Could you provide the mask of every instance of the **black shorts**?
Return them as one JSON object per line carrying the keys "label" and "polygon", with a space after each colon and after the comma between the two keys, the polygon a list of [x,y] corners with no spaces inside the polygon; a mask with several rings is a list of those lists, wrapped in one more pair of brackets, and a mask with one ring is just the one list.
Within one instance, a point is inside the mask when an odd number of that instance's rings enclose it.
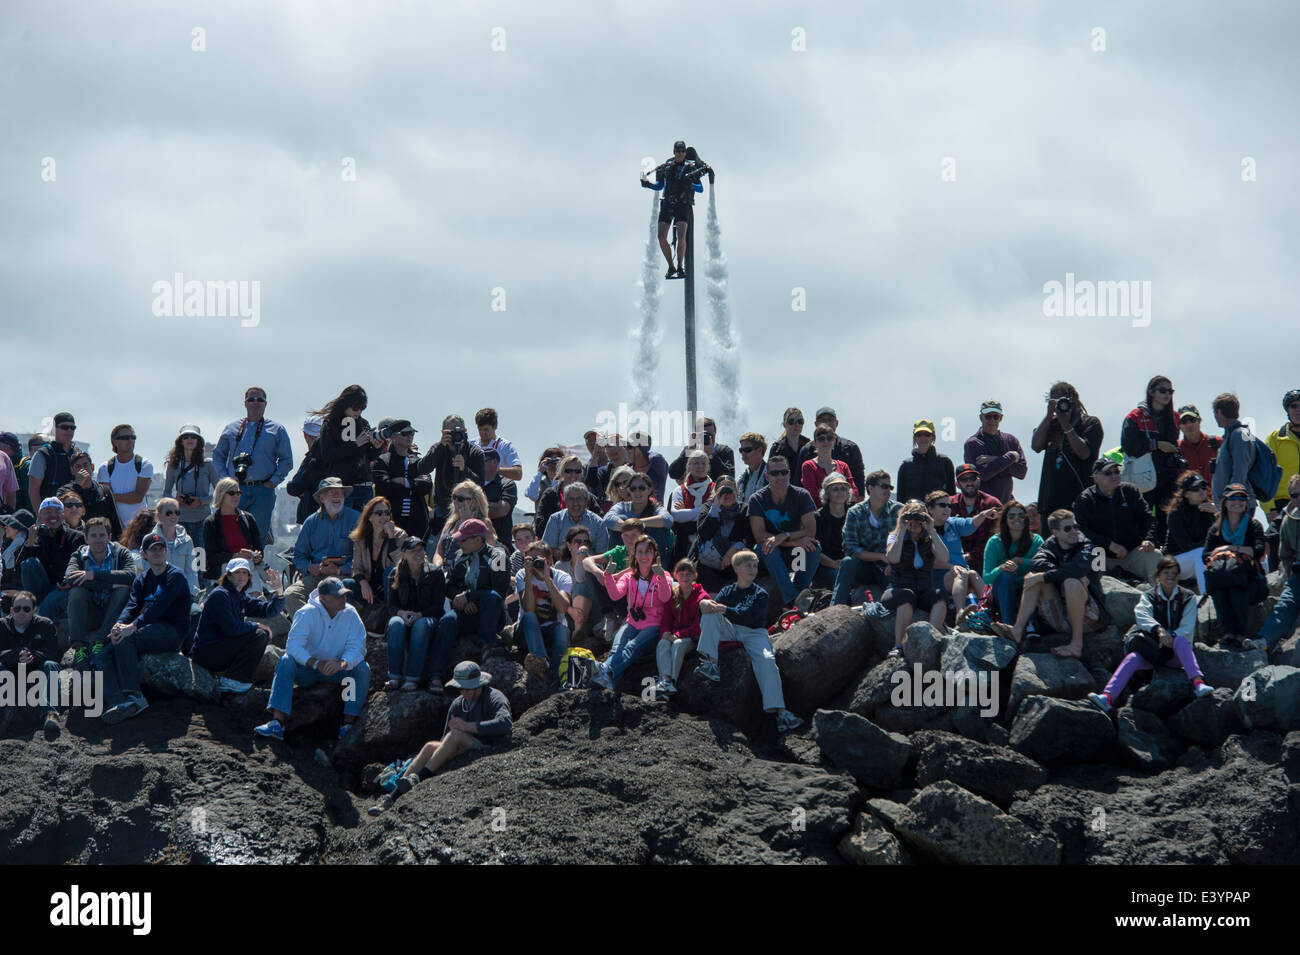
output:
{"label": "black shorts", "polygon": [[658,220],[661,224],[675,219],[680,223],[685,223],[689,221],[691,213],[691,207],[689,203],[683,202],[665,202],[661,203]]}
{"label": "black shorts", "polygon": [[881,598],[881,603],[891,610],[896,610],[903,605],[910,604],[922,611],[928,613],[936,603],[943,601],[945,597],[942,591],[936,588],[924,588],[917,590],[891,587],[885,591]]}

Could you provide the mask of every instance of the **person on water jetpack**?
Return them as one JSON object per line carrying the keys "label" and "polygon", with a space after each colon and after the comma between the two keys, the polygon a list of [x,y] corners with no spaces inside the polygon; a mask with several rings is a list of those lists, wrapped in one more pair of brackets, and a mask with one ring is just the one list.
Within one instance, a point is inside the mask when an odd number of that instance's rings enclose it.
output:
{"label": "person on water jetpack", "polygon": [[[695,192],[703,192],[703,187],[699,180],[706,174],[714,181],[714,171],[700,159],[694,148],[679,140],[673,146],[673,158],[654,169],[656,181],[651,184],[646,173],[641,176],[641,186],[663,192],[658,221],[658,233],[660,246],[668,264],[667,279],[685,278],[685,242],[688,226],[691,219]],[[676,229],[677,264],[674,268],[671,246],[668,239],[669,228],[674,222]]]}

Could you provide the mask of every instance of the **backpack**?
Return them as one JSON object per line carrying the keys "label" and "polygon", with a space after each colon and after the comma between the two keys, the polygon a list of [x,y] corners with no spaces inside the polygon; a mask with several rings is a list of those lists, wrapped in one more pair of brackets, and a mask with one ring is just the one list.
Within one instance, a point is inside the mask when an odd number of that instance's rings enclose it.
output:
{"label": "backpack", "polygon": [[1252,489],[1258,501],[1265,502],[1273,500],[1278,490],[1283,473],[1272,450],[1263,439],[1255,435],[1242,424],[1243,440],[1254,445],[1255,456],[1247,475],[1248,486]]}
{"label": "backpack", "polygon": [[[109,476],[110,482],[117,463],[117,459],[115,455],[108,462],[106,466],[107,472]],[[142,459],[140,455],[136,454],[133,461],[137,477],[140,476],[142,469]]]}
{"label": "backpack", "polygon": [[597,671],[599,665],[591,651],[581,647],[571,647],[562,656],[559,666],[558,678],[561,690],[574,690],[586,688]]}
{"label": "backpack", "polygon": [[795,607],[800,610],[806,615],[810,615],[825,609],[831,605],[833,598],[833,591],[821,588],[809,588],[798,595],[795,602]]}

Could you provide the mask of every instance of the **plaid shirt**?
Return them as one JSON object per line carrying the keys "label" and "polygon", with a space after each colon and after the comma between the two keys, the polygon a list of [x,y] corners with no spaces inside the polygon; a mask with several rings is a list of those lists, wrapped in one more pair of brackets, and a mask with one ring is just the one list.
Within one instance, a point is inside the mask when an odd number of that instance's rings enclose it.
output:
{"label": "plaid shirt", "polygon": [[887,552],[887,539],[890,533],[894,531],[902,504],[891,498],[885,505],[878,527],[873,527],[870,520],[870,508],[869,499],[849,507],[845,520],[843,531],[843,548],[846,557],[855,555],[860,551],[879,553]]}

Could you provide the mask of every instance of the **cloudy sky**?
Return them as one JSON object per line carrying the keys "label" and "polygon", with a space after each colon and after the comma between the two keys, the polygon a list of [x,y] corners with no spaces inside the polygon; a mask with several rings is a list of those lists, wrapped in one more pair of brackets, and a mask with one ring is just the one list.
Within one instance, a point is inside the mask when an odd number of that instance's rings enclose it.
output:
{"label": "cloudy sky", "polygon": [[[1027,442],[1051,380],[1073,381],[1116,445],[1122,417],[1157,372],[1172,377],[1180,404],[1235,389],[1261,425],[1281,421],[1280,394],[1300,383],[1289,355],[1296,344],[1298,8],[1290,4],[770,3],[239,3],[5,3],[0,9],[0,204],[0,293],[6,336],[0,427],[31,431],[56,410],[72,410],[99,460],[114,423],[134,424],[143,454],[158,461],[183,423],[196,422],[211,436],[239,413],[246,384],[269,388],[269,415],[298,427],[304,414],[355,381],[369,389],[371,417],[411,417],[426,444],[443,414],[494,405],[530,469],[545,443],[576,440],[600,413],[632,399],[639,285],[652,197],[634,182],[644,156],[665,159],[680,136],[717,168],[716,198],[739,350],[741,423],[775,437],[785,406],[838,408],[842,433],[861,442],[869,466],[897,467],[915,418],[950,419],[957,438],[940,449],[957,457],[984,397],[999,396],[1008,410],[1005,427]],[[1081,280],[1151,282],[1150,319],[1045,316],[1043,285],[1069,273]],[[185,279],[260,282],[260,319],[154,315],[155,282]],[[665,408],[684,406],[680,282],[663,290],[655,392]],[[722,403],[701,335],[701,402],[707,412]],[[806,311],[792,311],[793,289],[804,289]]]}

